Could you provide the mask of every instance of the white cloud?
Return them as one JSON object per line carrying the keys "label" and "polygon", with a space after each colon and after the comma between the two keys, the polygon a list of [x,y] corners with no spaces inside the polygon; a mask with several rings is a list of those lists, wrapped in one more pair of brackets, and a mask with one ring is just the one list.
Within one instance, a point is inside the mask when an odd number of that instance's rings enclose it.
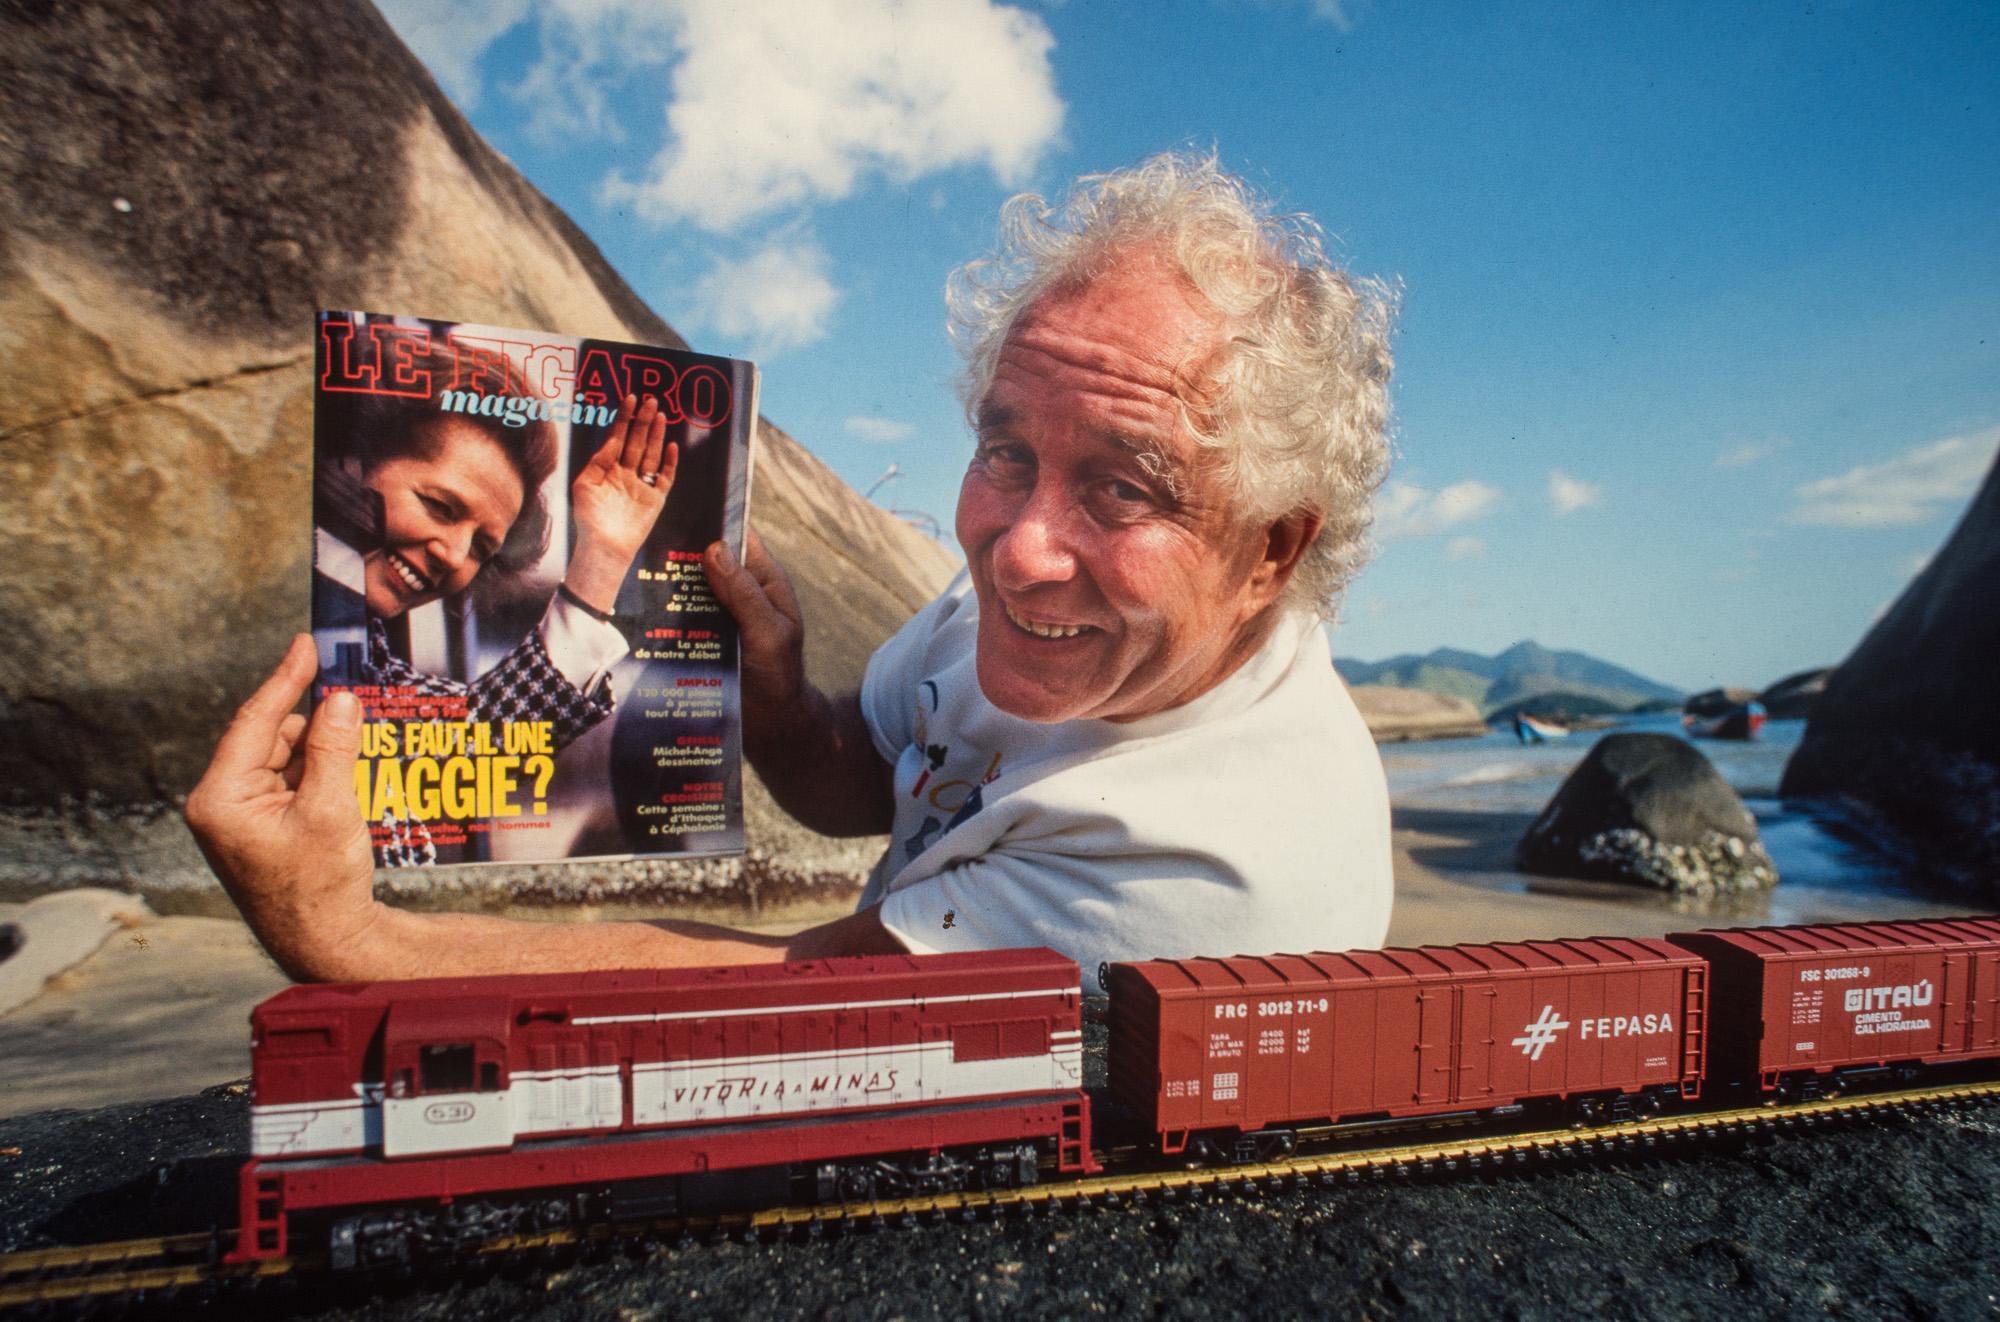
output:
{"label": "white cloud", "polygon": [[742,261],[722,260],[694,288],[694,320],[725,336],[752,342],[752,355],[762,357],[823,338],[839,295],[827,275],[827,254],[810,240],[779,237]]}
{"label": "white cloud", "polygon": [[1600,485],[1572,478],[1558,470],[1551,470],[1549,481],[1549,497],[1559,515],[1566,515],[1582,508],[1599,505],[1603,502],[1604,490]]}
{"label": "white cloud", "polygon": [[1476,480],[1466,480],[1436,491],[1406,483],[1392,482],[1384,486],[1375,503],[1375,532],[1378,540],[1385,543],[1416,537],[1435,536],[1456,525],[1484,514],[1500,495],[1498,490]]}
{"label": "white cloud", "polygon": [[[1349,0],[1311,0],[1312,17],[1331,23],[1343,32],[1352,31],[1354,18],[1350,10]],[[1368,0],[1356,0],[1350,7],[1356,10],[1365,8]]]}
{"label": "white cloud", "polygon": [[1464,535],[1452,539],[1447,545],[1445,552],[1446,561],[1452,563],[1474,558],[1483,558],[1487,553],[1488,547],[1484,540],[1476,536]]}
{"label": "white cloud", "polygon": [[1973,494],[2000,448],[2000,426],[1970,435],[1954,437],[1913,448],[1881,464],[1859,466],[1844,474],[1809,483],[1796,489],[1798,504],[1787,516],[1791,522],[1826,526],[1879,527],[1912,525],[1930,521]]}
{"label": "white cloud", "polygon": [[849,434],[866,441],[877,443],[890,443],[907,438],[915,432],[915,425],[886,418],[856,416],[845,419],[844,427]]}
{"label": "white cloud", "polygon": [[1766,441],[1746,443],[1716,456],[1712,466],[1718,470],[1728,470],[1750,466],[1772,456],[1789,443],[1786,438],[1774,438]]}
{"label": "white cloud", "polygon": [[467,112],[477,107],[483,88],[477,62],[492,43],[529,16],[528,0],[378,0],[378,8],[402,40],[422,61],[453,101]]}
{"label": "white cloud", "polygon": [[[765,213],[847,197],[867,173],[906,183],[932,171],[982,164],[1005,184],[1019,183],[1058,139],[1065,109],[1055,90],[1049,55],[1055,41],[1040,17],[988,0],[929,0],[917,5],[871,0],[561,0],[563,11],[590,11],[584,33],[639,30],[641,57],[651,62],[664,36],[678,55],[665,111],[668,139],[639,180],[613,175],[603,187],[606,200],[631,204],[654,221],[690,221],[720,233]],[[572,42],[579,55],[550,75],[573,86],[623,59],[615,44],[592,39]]]}

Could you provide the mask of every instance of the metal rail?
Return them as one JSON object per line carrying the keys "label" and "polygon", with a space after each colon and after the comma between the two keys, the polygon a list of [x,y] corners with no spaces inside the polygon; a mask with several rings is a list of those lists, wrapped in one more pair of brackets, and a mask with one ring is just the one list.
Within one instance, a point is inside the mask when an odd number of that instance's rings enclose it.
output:
{"label": "metal rail", "polygon": [[[1434,1141],[1388,1148],[1295,1155],[1278,1161],[1214,1168],[1161,1170],[1128,1153],[1098,1154],[1108,1170],[1097,1177],[1010,1190],[967,1192],[581,1227],[494,1238],[470,1258],[598,1249],[665,1239],[751,1239],[956,1219],[971,1220],[1184,1201],[1245,1191],[1321,1188],[1449,1174],[1516,1171],[1544,1163],[1679,1151],[1725,1136],[1811,1128],[1823,1123],[1950,1109],[2000,1096],[2000,1080],[1664,1117],[1593,1128]],[[235,1233],[181,1235],[0,1255],[0,1309],[103,1295],[138,1295],[210,1283],[247,1283],[324,1268],[324,1254],[303,1254],[238,1265],[219,1260]]]}

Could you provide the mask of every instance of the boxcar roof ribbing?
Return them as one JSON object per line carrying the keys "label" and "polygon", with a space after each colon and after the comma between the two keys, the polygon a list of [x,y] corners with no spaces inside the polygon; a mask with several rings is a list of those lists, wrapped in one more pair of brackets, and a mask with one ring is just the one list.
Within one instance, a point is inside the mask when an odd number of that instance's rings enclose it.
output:
{"label": "boxcar roof ribbing", "polygon": [[1840,924],[1805,927],[1757,927],[1707,930],[1680,935],[1708,938],[1759,957],[1811,957],[1819,955],[1962,947],[2000,943],[2000,918],[1977,917],[1945,920]]}
{"label": "boxcar roof ribbing", "polygon": [[1282,990],[1286,987],[1457,979],[1469,976],[1508,976],[1694,962],[1700,957],[1661,940],[1593,937],[1586,939],[1332,952],[1261,957],[1203,958],[1143,961],[1131,965],[1157,993],[1191,995]]}

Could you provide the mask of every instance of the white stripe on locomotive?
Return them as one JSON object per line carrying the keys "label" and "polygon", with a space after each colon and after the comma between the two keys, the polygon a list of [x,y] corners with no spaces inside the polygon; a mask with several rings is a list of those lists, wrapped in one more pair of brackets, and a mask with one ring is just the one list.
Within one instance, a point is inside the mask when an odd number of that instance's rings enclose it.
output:
{"label": "white stripe on locomotive", "polygon": [[[948,1041],[876,1049],[639,1064],[632,1074],[633,1126],[640,1127],[878,1107],[918,1102],[1075,1089],[1081,1085],[1081,1032],[1056,1032],[1049,1051],[1035,1055],[960,1062]],[[490,1093],[427,1094],[382,1106],[381,1085],[368,1085],[366,1098],[252,1107],[252,1153],[272,1158],[355,1150],[381,1142],[390,1156],[503,1147],[516,1139],[586,1129],[617,1129],[624,1124],[624,1088],[618,1065],[514,1073],[508,1089]]]}

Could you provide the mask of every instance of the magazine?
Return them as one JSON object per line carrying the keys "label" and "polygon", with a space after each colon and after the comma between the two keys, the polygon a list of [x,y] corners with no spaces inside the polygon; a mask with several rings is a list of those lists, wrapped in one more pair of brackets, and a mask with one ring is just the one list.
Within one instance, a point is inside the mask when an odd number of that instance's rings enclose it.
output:
{"label": "magazine", "polygon": [[316,337],[312,626],[321,661],[312,701],[350,690],[364,705],[363,742],[354,781],[379,866],[740,853],[743,845],[737,626],[711,594],[699,560],[718,538],[741,555],[759,381],[754,364],[658,347],[366,312],[321,312]]}

